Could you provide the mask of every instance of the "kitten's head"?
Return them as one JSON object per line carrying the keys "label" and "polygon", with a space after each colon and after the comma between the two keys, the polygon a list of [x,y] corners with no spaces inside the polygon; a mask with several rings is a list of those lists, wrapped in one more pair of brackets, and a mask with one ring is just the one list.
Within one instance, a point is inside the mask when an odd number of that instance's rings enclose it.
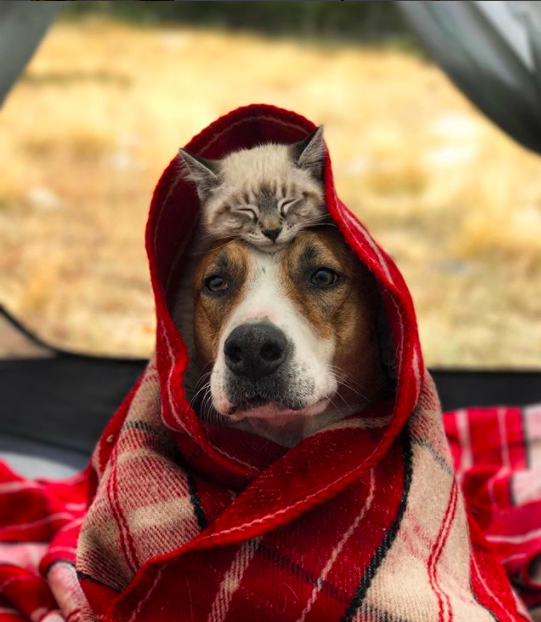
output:
{"label": "kitten's head", "polygon": [[324,198],[323,179],[325,156],[325,147],[323,139],[323,127],[319,128],[301,141],[290,145],[268,143],[253,148],[233,152],[220,160],[209,160],[193,155],[181,149],[180,153],[188,178],[195,183],[203,209],[205,229],[214,237],[240,237],[264,250],[273,251],[284,246],[302,229],[321,221],[326,213]]}

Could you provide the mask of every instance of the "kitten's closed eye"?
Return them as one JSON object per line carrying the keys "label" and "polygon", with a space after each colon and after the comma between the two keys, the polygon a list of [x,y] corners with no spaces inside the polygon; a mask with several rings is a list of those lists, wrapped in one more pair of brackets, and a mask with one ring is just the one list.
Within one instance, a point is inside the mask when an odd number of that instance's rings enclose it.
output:
{"label": "kitten's closed eye", "polygon": [[281,199],[278,203],[278,209],[281,217],[284,218],[286,217],[289,210],[294,204],[299,202],[301,200],[300,196],[295,198]]}
{"label": "kitten's closed eye", "polygon": [[247,216],[253,223],[257,222],[258,218],[258,214],[254,208],[243,207],[241,208],[237,208],[236,211],[238,213]]}

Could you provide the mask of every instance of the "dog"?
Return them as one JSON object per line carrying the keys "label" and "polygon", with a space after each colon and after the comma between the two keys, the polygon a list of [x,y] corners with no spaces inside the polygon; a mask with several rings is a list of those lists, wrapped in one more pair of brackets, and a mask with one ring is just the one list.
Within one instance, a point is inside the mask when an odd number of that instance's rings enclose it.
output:
{"label": "dog", "polygon": [[385,396],[386,385],[376,327],[379,300],[374,280],[367,268],[358,261],[335,228],[323,226],[301,232],[286,248],[272,255],[263,252],[238,239],[214,244],[203,256],[196,267],[192,285],[193,307],[193,335],[195,350],[201,369],[210,369],[210,378],[204,387],[211,398],[213,416],[223,423],[253,432],[287,446],[291,446],[322,428],[362,409]]}

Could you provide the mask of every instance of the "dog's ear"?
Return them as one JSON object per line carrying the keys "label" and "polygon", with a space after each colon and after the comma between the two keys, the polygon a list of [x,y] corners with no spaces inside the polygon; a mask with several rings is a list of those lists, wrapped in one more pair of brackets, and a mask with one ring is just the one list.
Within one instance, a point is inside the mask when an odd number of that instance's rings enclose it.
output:
{"label": "dog's ear", "polygon": [[219,171],[219,162],[215,160],[210,160],[190,154],[185,150],[181,148],[179,151],[179,155],[185,166],[187,177],[195,183],[198,195],[201,200],[205,200],[208,196],[211,190],[220,184]]}
{"label": "dog's ear", "polygon": [[323,126],[321,125],[315,131],[299,142],[291,145],[291,152],[294,162],[301,168],[307,170],[318,180],[322,179],[325,159],[325,145],[323,137]]}

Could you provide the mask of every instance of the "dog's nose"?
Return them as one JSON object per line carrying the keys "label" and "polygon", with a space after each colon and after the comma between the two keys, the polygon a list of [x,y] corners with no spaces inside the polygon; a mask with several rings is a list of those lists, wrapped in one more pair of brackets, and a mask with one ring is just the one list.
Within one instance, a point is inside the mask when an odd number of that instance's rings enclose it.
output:
{"label": "dog's nose", "polygon": [[284,333],[273,325],[265,323],[248,323],[237,327],[231,332],[224,345],[224,352],[227,367],[236,374],[256,381],[274,372],[284,361],[287,354],[288,344]]}
{"label": "dog's nose", "polygon": [[273,242],[275,242],[279,235],[281,231],[281,228],[276,228],[272,229],[266,229],[262,231],[264,235],[268,238]]}

